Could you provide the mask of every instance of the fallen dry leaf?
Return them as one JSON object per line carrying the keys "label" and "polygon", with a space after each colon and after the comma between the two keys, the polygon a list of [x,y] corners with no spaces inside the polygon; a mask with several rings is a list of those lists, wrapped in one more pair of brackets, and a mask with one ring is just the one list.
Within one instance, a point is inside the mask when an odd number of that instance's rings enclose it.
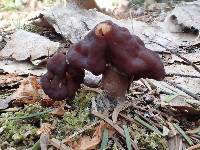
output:
{"label": "fallen dry leaf", "polygon": [[5,85],[11,84],[17,82],[18,82],[23,78],[21,77],[20,77],[15,74],[11,74],[13,73],[10,74],[0,75],[0,85],[2,88],[4,84]]}
{"label": "fallen dry leaf", "polygon": [[[54,105],[55,101],[49,98],[45,98],[47,99],[41,99],[40,101],[40,105],[46,107],[50,107]],[[48,96],[47,95],[47,97],[48,97]]]}
{"label": "fallen dry leaf", "polygon": [[33,82],[37,82],[36,77],[32,76],[30,76],[26,79],[25,79],[22,81],[20,86],[19,87],[11,96],[12,97],[18,100],[23,100],[20,102],[27,103],[33,103],[37,101],[39,97],[38,90],[38,88],[36,88],[35,84],[39,84],[37,83],[36,83],[33,85],[32,86]]}
{"label": "fallen dry leaf", "polygon": [[39,135],[43,133],[47,133],[50,134],[52,130],[56,129],[54,128],[56,127],[48,123],[44,123],[42,124],[40,129],[38,129],[37,134]]}
{"label": "fallen dry leaf", "polygon": [[63,117],[65,112],[64,107],[65,106],[60,106],[62,107],[54,108],[56,109],[52,111],[51,114],[52,114],[59,117]]}
{"label": "fallen dry leaf", "polygon": [[172,107],[176,109],[182,113],[189,114],[194,114],[199,115],[200,113],[199,105],[200,105],[199,101],[190,99],[188,97],[180,95],[178,95],[171,100],[170,101],[168,104]]}
{"label": "fallen dry leaf", "polygon": [[27,104],[32,104],[39,101],[39,100],[44,99],[49,99],[46,94],[45,95],[40,85],[35,76],[29,76],[29,77],[23,80],[22,80],[21,84],[17,90],[10,96],[11,98],[16,99],[13,103],[13,105],[22,106],[20,105]]}
{"label": "fallen dry leaf", "polygon": [[109,128],[109,136],[112,136],[114,134],[113,129],[106,124],[107,123],[101,122],[99,126],[97,126],[95,131],[92,137],[88,136],[84,136],[79,139],[76,141],[68,141],[68,146],[69,144],[71,148],[72,147],[75,150],[86,150],[97,149],[97,148],[100,143],[102,139],[102,135],[103,131],[105,128]]}

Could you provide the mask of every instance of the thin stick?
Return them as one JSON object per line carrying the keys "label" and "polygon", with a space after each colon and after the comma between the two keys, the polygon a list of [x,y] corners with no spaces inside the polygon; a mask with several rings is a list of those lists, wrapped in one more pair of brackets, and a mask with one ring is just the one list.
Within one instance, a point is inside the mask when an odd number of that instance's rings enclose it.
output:
{"label": "thin stick", "polygon": [[173,77],[174,76],[186,77],[191,78],[200,78],[200,76],[190,75],[183,74],[175,73],[167,73],[165,76]]}
{"label": "thin stick", "polygon": [[69,147],[68,147],[60,141],[58,139],[52,138],[53,139],[49,139],[51,140],[49,141],[51,145],[58,149],[59,150],[73,150]]}
{"label": "thin stick", "polygon": [[194,145],[188,148],[187,150],[196,150],[200,149],[200,144],[196,144],[198,145]]}
{"label": "thin stick", "polygon": [[66,138],[62,140],[62,143],[66,143],[72,139],[83,133],[85,131],[91,129],[95,126],[100,123],[100,121],[96,121],[98,122],[95,122],[89,125],[78,131]]}
{"label": "thin stick", "polygon": [[129,107],[137,105],[133,102],[135,101],[126,101],[121,104],[117,105],[117,106],[114,110],[112,114],[112,118],[114,124],[115,122],[116,124],[118,116],[120,112],[128,108]]}
{"label": "thin stick", "polygon": [[189,91],[178,85],[174,83],[169,81],[164,81],[167,83],[173,86],[182,91],[188,95],[194,98],[195,99],[200,101],[200,97],[193,93]]}
{"label": "thin stick", "polygon": [[[102,114],[96,111],[92,111],[92,114],[102,119],[110,125],[116,130],[117,130],[122,137],[126,138],[125,133],[124,135],[124,130],[119,126],[116,124],[114,124],[112,120],[107,117],[106,117]],[[132,147],[136,150],[140,150],[139,149],[136,143],[132,140],[131,139],[131,143]]]}

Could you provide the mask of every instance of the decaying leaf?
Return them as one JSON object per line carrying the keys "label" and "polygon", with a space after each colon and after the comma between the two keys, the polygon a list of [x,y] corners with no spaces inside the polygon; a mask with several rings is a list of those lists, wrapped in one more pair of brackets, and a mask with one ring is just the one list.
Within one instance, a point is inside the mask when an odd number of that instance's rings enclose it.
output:
{"label": "decaying leaf", "polygon": [[21,84],[17,90],[11,95],[11,98],[15,98],[17,100],[13,103],[17,105],[24,104],[32,104],[40,100],[40,99],[44,99],[48,97],[46,96],[41,88],[40,84],[38,82],[36,77],[34,76],[29,76],[28,78],[24,79],[21,83]]}
{"label": "decaying leaf", "polygon": [[46,107],[50,107],[54,105],[55,103],[55,101],[51,99],[48,98],[48,95],[47,98],[44,98],[40,100],[40,105]]}
{"label": "decaying leaf", "polygon": [[107,123],[101,122],[99,126],[97,126],[95,131],[92,137],[88,136],[84,136],[79,139],[78,141],[72,142],[68,142],[69,145],[75,150],[86,150],[97,149],[98,145],[100,144],[102,139],[103,131],[106,128],[110,128],[109,132],[109,136],[112,136],[113,132],[114,134],[113,130],[106,124]]}
{"label": "decaying leaf", "polygon": [[63,117],[65,112],[64,107],[62,105],[61,107],[55,108],[55,110],[51,112],[52,114],[59,117]]}
{"label": "decaying leaf", "polygon": [[42,124],[40,129],[38,129],[37,134],[39,135],[43,133],[51,133],[51,131],[55,129],[55,126],[52,125],[48,123],[44,123]]}
{"label": "decaying leaf", "polygon": [[4,75],[0,75],[0,87],[2,87],[2,88],[6,86],[11,86],[17,82],[18,82],[23,78],[21,77],[20,77],[15,74],[6,74]]}

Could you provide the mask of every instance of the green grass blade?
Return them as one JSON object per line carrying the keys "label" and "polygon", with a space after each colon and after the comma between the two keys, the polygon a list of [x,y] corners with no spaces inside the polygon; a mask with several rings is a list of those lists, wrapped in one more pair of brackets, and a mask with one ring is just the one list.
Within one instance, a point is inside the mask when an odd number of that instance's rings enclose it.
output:
{"label": "green grass blade", "polygon": [[40,150],[40,139],[33,145],[32,150]]}
{"label": "green grass blade", "polygon": [[193,145],[193,142],[192,141],[186,134],[178,125],[178,124],[173,123],[173,125],[176,129],[185,139],[189,144],[189,145]]}
{"label": "green grass blade", "polygon": [[129,128],[125,125],[123,125],[125,135],[126,139],[126,142],[128,150],[132,150],[131,145],[131,140],[129,132]]}
{"label": "green grass blade", "polygon": [[102,141],[100,150],[105,150],[107,148],[108,140],[108,129],[104,129]]}
{"label": "green grass blade", "polygon": [[142,125],[152,131],[161,135],[163,134],[158,130],[158,129],[147,123],[141,119],[137,116],[135,116],[134,119]]}
{"label": "green grass blade", "polygon": [[9,120],[15,120],[26,119],[34,117],[44,115],[42,114],[48,113],[54,110],[52,109],[47,110],[42,112],[38,112],[28,115],[17,117],[9,118]]}

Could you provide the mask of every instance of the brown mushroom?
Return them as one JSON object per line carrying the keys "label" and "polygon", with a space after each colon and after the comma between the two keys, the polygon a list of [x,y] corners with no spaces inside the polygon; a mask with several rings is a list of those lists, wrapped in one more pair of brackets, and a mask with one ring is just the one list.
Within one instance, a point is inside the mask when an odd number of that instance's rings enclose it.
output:
{"label": "brown mushroom", "polygon": [[71,65],[81,69],[85,69],[90,71],[96,75],[103,74],[102,84],[102,88],[110,94],[110,95],[118,97],[124,97],[130,81],[131,79],[136,80],[143,78],[149,78],[159,80],[163,80],[165,73],[164,67],[161,60],[158,55],[154,52],[146,48],[143,42],[140,38],[135,35],[131,35],[128,29],[119,26],[110,21],[105,21],[100,23],[92,30],[85,36],[85,38],[78,43],[72,45],[67,53],[67,60]]}

